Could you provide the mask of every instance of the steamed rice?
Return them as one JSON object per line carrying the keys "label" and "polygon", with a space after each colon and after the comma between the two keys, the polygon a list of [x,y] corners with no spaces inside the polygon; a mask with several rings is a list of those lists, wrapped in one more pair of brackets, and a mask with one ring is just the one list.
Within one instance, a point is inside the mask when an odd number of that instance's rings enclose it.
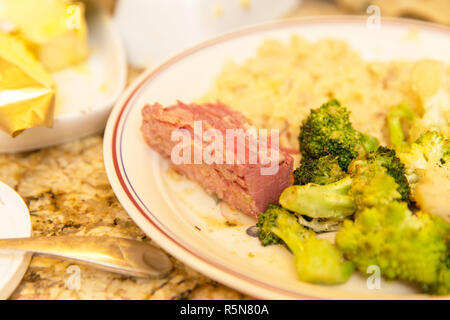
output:
{"label": "steamed rice", "polygon": [[385,121],[386,115],[390,108],[405,100],[414,108],[418,107],[419,100],[410,85],[411,70],[416,61],[397,61],[387,62],[365,61],[344,42],[327,39],[313,44],[298,36],[293,36],[289,42],[267,40],[260,47],[256,55],[242,64],[237,64],[232,61],[227,61],[211,89],[201,100],[202,102],[219,100],[245,114],[257,127],[280,129],[280,141],[283,146],[298,149],[298,138],[300,124],[309,114],[310,108],[316,108],[331,98],[338,98],[351,112],[351,119],[356,129],[377,137],[383,145],[388,142]]}

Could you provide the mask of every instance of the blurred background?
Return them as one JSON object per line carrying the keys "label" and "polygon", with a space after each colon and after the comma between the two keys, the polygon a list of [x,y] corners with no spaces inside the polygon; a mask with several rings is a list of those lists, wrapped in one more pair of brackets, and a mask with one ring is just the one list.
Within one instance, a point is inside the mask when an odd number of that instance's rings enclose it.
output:
{"label": "blurred background", "polygon": [[232,29],[275,19],[305,16],[332,15],[345,15],[354,14],[361,15],[374,14],[368,6],[378,6],[381,16],[390,17],[406,17],[430,21],[450,26],[450,1],[446,0],[276,0],[212,0],[208,1],[174,0],[155,1],[151,0],[96,0],[112,15],[124,42],[130,63],[138,68],[156,64],[162,60],[178,51],[195,43]]}

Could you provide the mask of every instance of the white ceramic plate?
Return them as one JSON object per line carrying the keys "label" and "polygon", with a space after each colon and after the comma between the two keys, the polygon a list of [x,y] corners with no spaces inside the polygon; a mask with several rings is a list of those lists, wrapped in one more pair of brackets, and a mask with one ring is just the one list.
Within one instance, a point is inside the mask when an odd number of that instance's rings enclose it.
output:
{"label": "white ceramic plate", "polygon": [[90,55],[86,61],[74,66],[69,67],[53,74],[56,81],[57,92],[55,102],[56,111],[53,128],[40,127],[27,130],[15,138],[12,138],[0,131],[0,152],[17,152],[35,149],[66,142],[101,131],[104,127],[111,108],[124,89],[126,83],[127,63],[123,47],[117,34],[110,20],[99,9],[88,16],[89,39]]}
{"label": "white ceramic plate", "polygon": [[[13,190],[5,184],[0,182],[0,239],[31,237],[31,224],[28,209],[20,196]],[[0,299],[7,299],[15,289],[20,282],[28,267],[31,255],[22,253],[8,253],[0,251]]]}
{"label": "white ceramic plate", "polygon": [[[333,286],[312,285],[298,281],[290,253],[281,246],[262,247],[257,239],[246,235],[246,229],[256,221],[229,214],[238,224],[234,227],[227,226],[220,212],[220,206],[197,185],[167,170],[167,162],[145,144],[140,134],[141,110],[146,103],[160,102],[164,105],[173,104],[176,99],[188,102],[202,96],[210,87],[214,78],[220,71],[226,59],[231,58],[239,62],[255,54],[257,47],[267,38],[287,39],[296,32],[312,41],[325,37],[339,38],[346,41],[366,59],[414,59],[430,57],[447,61],[450,57],[450,30],[443,27],[408,20],[384,19],[380,30],[368,30],[365,18],[331,17],[284,21],[247,28],[214,39],[181,53],[154,70],[149,70],[132,85],[115,106],[108,122],[104,142],[104,153],[106,169],[112,186],[120,202],[140,227],[154,240],[175,257],[208,276],[222,283],[255,297],[277,299],[328,298],[353,299],[376,298],[428,298],[405,284],[382,281],[380,290],[369,290],[364,275],[355,273],[345,285]],[[411,27],[420,30],[414,40],[407,40]]]}

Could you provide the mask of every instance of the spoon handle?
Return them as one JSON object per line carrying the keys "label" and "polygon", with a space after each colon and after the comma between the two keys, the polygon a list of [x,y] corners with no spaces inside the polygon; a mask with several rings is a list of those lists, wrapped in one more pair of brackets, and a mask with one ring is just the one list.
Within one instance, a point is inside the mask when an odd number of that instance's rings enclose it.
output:
{"label": "spoon handle", "polygon": [[44,237],[24,238],[0,239],[0,250],[9,250],[30,252],[38,255],[61,259],[95,267],[105,270],[132,276],[158,278],[166,276],[172,270],[172,263],[166,254],[152,245],[137,241],[128,239],[108,237],[61,236],[55,237]]}

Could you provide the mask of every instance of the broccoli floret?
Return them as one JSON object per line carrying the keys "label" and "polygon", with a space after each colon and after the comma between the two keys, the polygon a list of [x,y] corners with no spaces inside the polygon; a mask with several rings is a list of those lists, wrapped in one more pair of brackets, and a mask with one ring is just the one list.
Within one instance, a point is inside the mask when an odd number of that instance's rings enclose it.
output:
{"label": "broccoli floret", "polygon": [[299,142],[302,156],[312,159],[318,159],[325,156],[329,156],[336,157],[341,169],[345,171],[352,160],[363,154],[376,150],[379,144],[377,139],[365,134],[359,132],[354,129],[349,119],[349,112],[338,101],[333,99],[319,108],[311,111],[310,115],[303,123],[300,129]]}
{"label": "broccoli floret", "polygon": [[420,136],[416,141],[406,146],[398,155],[401,160],[405,165],[406,176],[412,191],[412,198],[418,207],[430,213],[450,218],[450,200],[448,197],[450,189],[450,166],[449,155],[450,141],[436,131],[428,131]]}
{"label": "broccoli floret", "polygon": [[450,225],[438,217],[421,212],[414,215],[408,208],[406,203],[394,202],[364,209],[355,215],[355,221],[346,220],[342,229],[337,233],[336,244],[345,254],[346,258],[355,263],[360,272],[366,273],[368,266],[375,265],[379,267],[383,276],[389,279],[396,279],[408,281],[422,285],[425,291],[432,293],[448,294],[450,289],[448,242]]}
{"label": "broccoli floret", "polygon": [[[269,204],[269,206],[264,213],[261,213],[258,218],[257,226],[259,230],[259,234],[258,236],[261,243],[264,246],[275,244],[280,244],[284,242],[273,231],[273,227],[277,225],[277,219],[280,213],[285,214],[290,214],[284,209],[280,208],[280,206],[272,204]],[[309,231],[299,229],[298,232],[300,237],[300,231],[307,233]]]}
{"label": "broccoli floret", "polygon": [[349,174],[344,178],[334,183],[323,185],[311,183],[304,185],[293,185],[284,190],[280,197],[279,202],[284,208],[312,218],[343,218],[353,214],[358,208],[377,205],[386,201],[409,199],[409,187],[404,172],[403,166],[392,150],[381,147],[376,151],[368,154],[366,158],[354,160],[349,167]]}
{"label": "broccoli floret", "polygon": [[419,179],[420,172],[430,166],[445,164],[449,162],[450,140],[444,138],[441,134],[436,131],[428,131],[422,135],[414,142],[404,147],[401,151],[397,153],[399,158],[405,165],[406,176],[410,185],[414,189]]}
{"label": "broccoli floret", "polygon": [[336,284],[345,282],[353,272],[354,268],[352,263],[344,260],[341,252],[330,242],[326,240],[316,238],[314,232],[308,230],[300,225],[295,215],[277,205],[270,205],[268,209],[259,216],[258,226],[260,231],[259,236],[261,243],[265,246],[271,244],[284,243],[291,251],[294,255],[294,261],[300,281],[325,284]]}
{"label": "broccoli floret", "polygon": [[441,163],[445,163],[450,159],[448,159],[450,147],[450,140],[445,138],[440,134],[436,131],[428,131],[419,137],[419,138],[414,144],[418,145],[418,148],[421,149],[422,153],[424,157],[428,162]]}
{"label": "broccoli floret", "polygon": [[[405,166],[400,160],[397,156],[395,150],[380,146],[377,151],[369,153],[364,161],[382,166],[386,169],[388,174],[393,177],[398,185],[398,191],[401,196],[401,200],[406,202],[410,201],[411,192],[409,184],[406,175],[406,171]],[[358,160],[357,160],[352,163],[358,163]]]}
{"label": "broccoli floret", "polygon": [[[396,148],[398,157],[400,158],[401,162],[405,164],[405,170],[406,176],[413,198],[419,206],[423,207],[424,197],[416,192],[424,182],[419,182],[427,169],[435,172],[442,171],[436,175],[443,177],[447,177],[450,166],[450,140],[445,138],[441,132],[445,131],[442,126],[440,128],[432,125],[425,126],[423,121],[415,122],[412,127],[412,134],[410,131],[410,138],[417,136],[417,132],[423,132],[414,142],[410,143],[406,141],[401,122],[401,118],[411,113],[405,103],[392,109],[388,115],[388,122],[391,144]],[[447,192],[445,187],[441,188],[437,188],[433,194],[440,193],[445,197]],[[444,179],[446,185],[450,185],[449,181]],[[436,209],[429,212],[435,213]],[[433,128],[426,131],[426,128]]]}
{"label": "broccoli floret", "polygon": [[323,185],[311,183],[304,185],[294,185],[285,189],[280,196],[279,203],[285,208],[296,213],[313,218],[343,218],[353,214],[356,209],[354,198],[348,193],[352,183],[352,179],[349,175],[344,178],[334,183]]}
{"label": "broccoli floret", "polygon": [[421,136],[428,131],[436,131],[445,136],[450,136],[450,97],[446,89],[445,68],[444,63],[434,60],[421,60],[412,69],[411,87],[418,97],[420,102],[419,107],[416,114],[405,101],[399,105],[391,109],[387,116],[387,120],[389,131],[391,144],[396,150],[400,150],[405,144],[405,135],[403,131],[402,121],[407,120],[408,143],[410,143],[417,140]]}
{"label": "broccoli floret", "polygon": [[378,164],[364,161],[355,161],[355,164],[352,163],[352,183],[348,193],[352,196],[359,211],[367,207],[371,207],[392,202],[393,201],[400,201],[401,199],[400,189],[394,178],[390,175],[385,167]]}
{"label": "broccoli floret", "polygon": [[294,171],[294,185],[304,185],[309,183],[313,183],[323,185],[335,182],[345,177],[346,173],[340,167],[336,157],[329,156],[325,156],[318,159],[314,159],[306,157],[302,158],[300,167]]}
{"label": "broccoli floret", "polygon": [[444,158],[448,156],[450,148],[450,143],[448,139],[446,140],[441,132],[437,129],[428,129],[418,136],[416,140],[410,143],[407,143],[401,122],[401,118],[414,119],[415,116],[409,107],[405,102],[390,111],[387,117],[388,121],[389,133],[391,145],[400,153],[409,153],[414,158],[418,156],[421,158],[419,161],[440,158],[438,159],[442,162],[446,162]]}

